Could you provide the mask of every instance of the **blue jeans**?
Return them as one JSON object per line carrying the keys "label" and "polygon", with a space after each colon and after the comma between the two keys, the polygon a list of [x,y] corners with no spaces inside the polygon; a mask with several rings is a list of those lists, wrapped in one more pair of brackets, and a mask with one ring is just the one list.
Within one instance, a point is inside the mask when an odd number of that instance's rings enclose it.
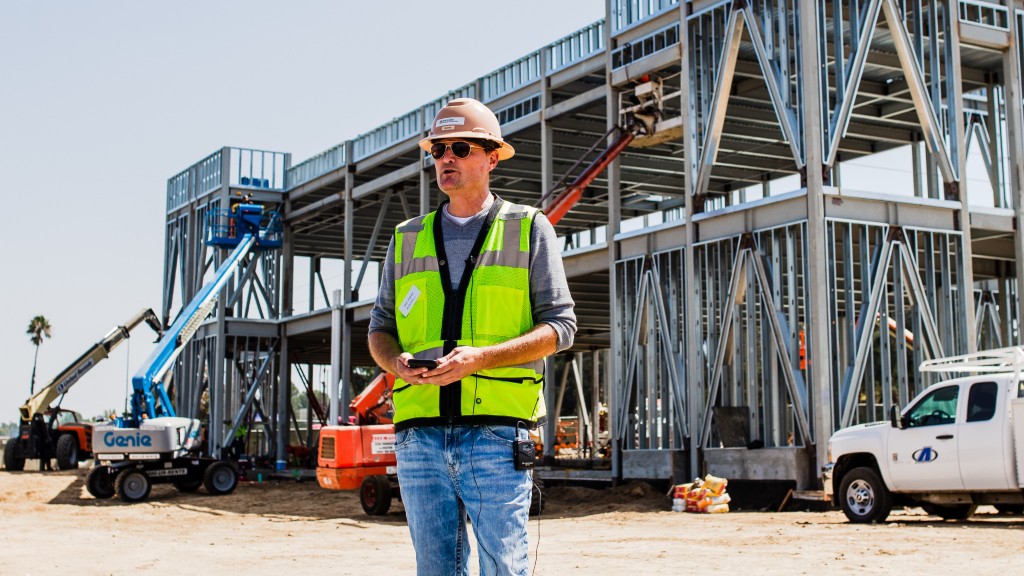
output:
{"label": "blue jeans", "polygon": [[[528,571],[527,525],[532,491],[532,472],[514,469],[512,444],[517,431],[513,426],[426,426],[399,431],[396,436],[396,451],[401,494],[416,555],[419,575],[467,575],[470,550],[466,519],[471,520],[477,542],[481,576],[500,575],[526,575]],[[527,429],[519,428],[519,439],[528,439]]]}

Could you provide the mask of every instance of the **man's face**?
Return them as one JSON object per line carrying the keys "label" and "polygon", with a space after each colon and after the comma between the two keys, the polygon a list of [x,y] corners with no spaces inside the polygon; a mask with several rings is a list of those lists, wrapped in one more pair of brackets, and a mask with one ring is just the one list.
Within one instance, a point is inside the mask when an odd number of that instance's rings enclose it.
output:
{"label": "man's face", "polygon": [[[458,158],[448,145],[442,158],[435,160],[435,167],[438,184],[441,190],[450,196],[461,193],[466,194],[478,193],[482,190],[487,190],[489,174],[496,166],[498,161],[496,151],[488,152],[474,144],[470,150],[470,154],[465,158]],[[448,144],[459,140],[441,139],[434,142]]]}

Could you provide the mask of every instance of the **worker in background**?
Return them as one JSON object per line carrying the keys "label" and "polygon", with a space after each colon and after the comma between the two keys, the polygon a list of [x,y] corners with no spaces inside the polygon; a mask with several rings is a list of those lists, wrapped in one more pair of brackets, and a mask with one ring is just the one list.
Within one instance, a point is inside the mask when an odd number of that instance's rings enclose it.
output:
{"label": "worker in background", "polygon": [[237,233],[238,206],[241,204],[251,204],[251,194],[247,192],[242,198],[241,203],[232,203],[230,209],[231,213],[228,218],[228,238],[236,238]]}
{"label": "worker in background", "polygon": [[[418,145],[433,156],[438,186],[449,198],[435,211],[399,224],[389,247],[381,284],[369,327],[369,349],[380,367],[397,376],[393,394],[398,476],[420,574],[468,574],[468,516],[476,536],[481,574],[528,574],[527,524],[532,491],[532,471],[516,462],[513,453],[517,442],[530,443],[529,434],[546,415],[543,393],[544,357],[571,346],[576,329],[576,319],[553,227],[537,209],[504,201],[489,190],[490,172],[516,152],[501,136],[498,118],[476,99],[454,99],[437,113],[429,133]],[[414,360],[437,360],[437,368],[409,367]]]}

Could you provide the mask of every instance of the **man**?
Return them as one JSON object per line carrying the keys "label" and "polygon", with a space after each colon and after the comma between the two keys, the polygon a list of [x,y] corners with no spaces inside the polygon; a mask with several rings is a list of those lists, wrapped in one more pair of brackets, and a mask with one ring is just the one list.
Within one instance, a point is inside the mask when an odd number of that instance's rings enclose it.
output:
{"label": "man", "polygon": [[[369,349],[380,366],[397,377],[393,394],[399,480],[420,574],[468,574],[468,517],[476,535],[481,574],[528,574],[527,522],[531,498],[532,471],[518,467],[513,457],[515,441],[529,442],[528,430],[536,427],[546,413],[543,397],[543,357],[571,346],[577,325],[553,227],[537,209],[508,203],[489,191],[490,172],[516,152],[501,136],[498,120],[488,108],[474,99],[454,99],[437,113],[428,136],[418,144],[434,158],[438,186],[449,198],[436,211],[399,224],[389,247],[380,289],[369,327]],[[436,368],[409,366],[422,360],[437,360]]]}

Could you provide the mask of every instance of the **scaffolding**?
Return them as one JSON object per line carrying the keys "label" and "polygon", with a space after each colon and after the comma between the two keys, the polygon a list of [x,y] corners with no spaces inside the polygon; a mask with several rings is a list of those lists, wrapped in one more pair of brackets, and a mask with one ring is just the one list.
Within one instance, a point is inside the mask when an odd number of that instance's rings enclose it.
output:
{"label": "scaffolding", "polygon": [[[434,185],[433,160],[416,146],[438,109],[452,97],[475,96],[494,110],[519,153],[492,173],[491,190],[507,200],[533,205],[600,139],[607,139],[641,88],[657,87],[661,114],[650,121],[655,130],[622,151],[556,226],[580,325],[573,350],[548,360],[548,406],[558,408],[544,430],[546,463],[572,478],[685,478],[709,472],[733,478],[794,480],[800,490],[814,486],[830,434],[842,426],[884,418],[891,404],[904,404],[935,378],[916,369],[923,361],[1021,343],[1018,325],[1024,277],[1022,202],[1024,4],[1013,0],[606,0],[606,18],[294,166],[288,154],[225,147],[168,180],[163,317],[166,323],[222,256],[221,249],[201,241],[206,219],[246,194],[285,216],[281,251],[254,256],[180,360],[174,377],[183,414],[198,414],[205,393],[217,450],[241,427],[264,430],[258,450],[280,466],[289,464],[288,446],[312,446],[316,421],[335,423],[374,369],[366,344],[368,318],[391,232],[399,222],[430,210],[444,197]],[[876,178],[854,183],[866,160],[895,157],[909,180]],[[555,450],[561,428],[574,429],[576,453]],[[985,177],[968,185],[968,161],[979,157]]]}

